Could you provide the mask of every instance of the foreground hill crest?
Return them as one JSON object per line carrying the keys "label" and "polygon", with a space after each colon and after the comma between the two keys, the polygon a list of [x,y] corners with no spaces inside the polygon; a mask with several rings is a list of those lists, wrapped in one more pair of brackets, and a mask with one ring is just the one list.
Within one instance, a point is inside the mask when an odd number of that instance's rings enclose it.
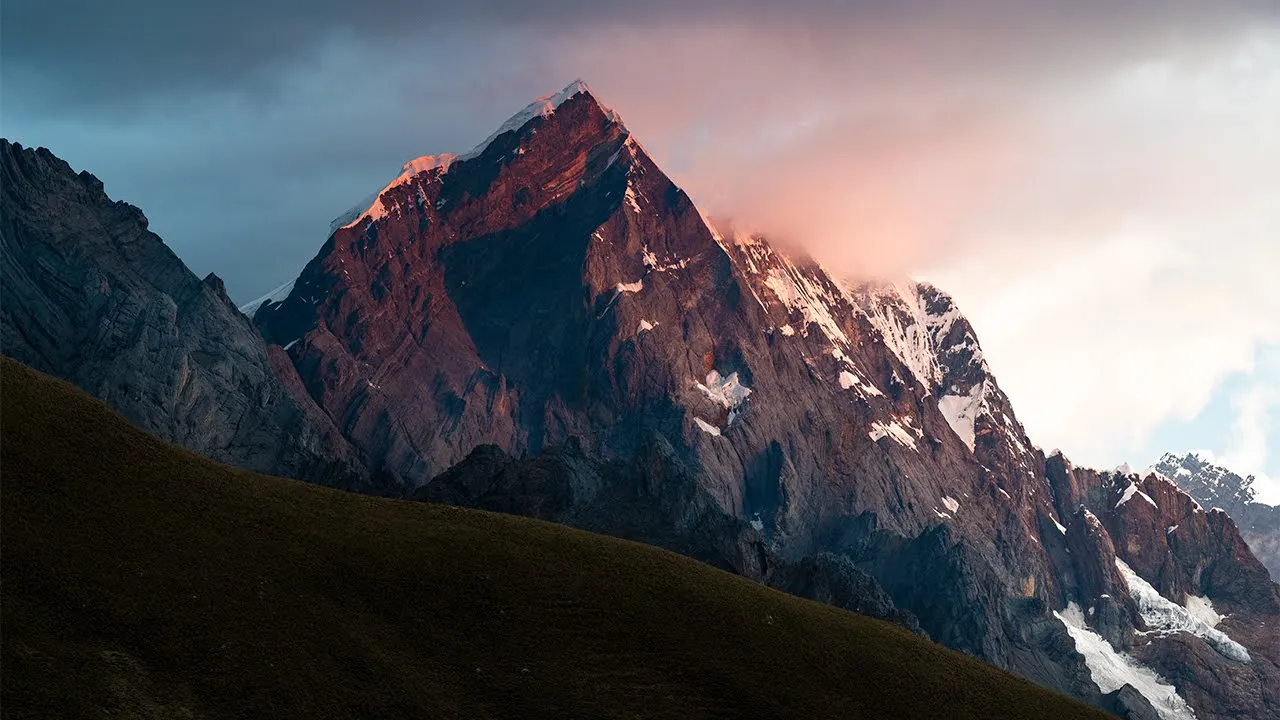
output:
{"label": "foreground hill crest", "polygon": [[886,719],[1025,717],[1092,720],[1103,713],[881,622],[795,598],[655,548],[507,515],[361,497],[219,466],[142,433],[78,390],[3,358],[2,452],[5,542],[1,692],[5,718],[85,717],[336,718],[427,716],[438,718],[661,718],[706,716],[842,718],[873,714]]}

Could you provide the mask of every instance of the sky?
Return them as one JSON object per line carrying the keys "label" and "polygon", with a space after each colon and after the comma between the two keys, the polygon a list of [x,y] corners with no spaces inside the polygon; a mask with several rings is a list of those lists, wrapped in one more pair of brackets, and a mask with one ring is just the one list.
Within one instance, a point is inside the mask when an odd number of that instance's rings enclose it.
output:
{"label": "sky", "polygon": [[0,15],[0,134],[27,145],[41,145],[102,179],[111,195],[142,207],[156,230],[197,273],[218,272],[235,300],[246,301],[293,277],[325,239],[329,220],[383,184],[414,156],[469,149],[531,99],[583,77],[703,210],[802,244],[842,275],[910,274],[952,292],[978,331],[986,356],[1034,441],[1086,465],[1143,467],[1167,450],[1204,449],[1237,472],[1258,474],[1260,496],[1280,504],[1280,20],[1275,0],[970,0],[836,0],[675,2],[339,0],[178,3],[155,0],[5,0]]}

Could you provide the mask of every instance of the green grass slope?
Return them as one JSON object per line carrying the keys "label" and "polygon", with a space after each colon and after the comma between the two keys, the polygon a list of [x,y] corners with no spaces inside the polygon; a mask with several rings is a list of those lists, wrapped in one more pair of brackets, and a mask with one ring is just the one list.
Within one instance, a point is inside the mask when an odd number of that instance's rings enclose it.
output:
{"label": "green grass slope", "polygon": [[6,359],[2,368],[0,464],[2,521],[0,715],[9,718],[757,718],[1099,718],[1097,711],[927,642],[888,624],[785,595],[661,550],[527,519],[355,495],[234,470],[199,458],[138,431],[79,390]]}

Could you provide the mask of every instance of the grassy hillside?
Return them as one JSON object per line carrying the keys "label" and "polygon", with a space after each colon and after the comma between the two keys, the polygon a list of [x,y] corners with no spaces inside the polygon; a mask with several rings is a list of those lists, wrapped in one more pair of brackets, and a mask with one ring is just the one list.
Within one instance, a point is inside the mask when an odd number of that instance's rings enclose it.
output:
{"label": "grassy hillside", "polygon": [[2,368],[0,471],[2,479],[2,659],[0,713],[3,717],[278,718],[835,718],[1102,718],[1091,709],[927,642],[897,627],[785,595],[664,551],[526,519],[354,495],[229,469],[186,453],[136,430],[80,391],[5,359]]}

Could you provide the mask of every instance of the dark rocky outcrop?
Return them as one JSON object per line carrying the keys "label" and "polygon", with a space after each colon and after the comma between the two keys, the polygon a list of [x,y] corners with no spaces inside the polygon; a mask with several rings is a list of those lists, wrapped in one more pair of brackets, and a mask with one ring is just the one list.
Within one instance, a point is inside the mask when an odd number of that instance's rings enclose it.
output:
{"label": "dark rocky outcrop", "polygon": [[793,563],[769,551],[755,526],[727,516],[699,494],[688,473],[657,436],[632,461],[604,463],[586,458],[576,437],[533,456],[514,458],[495,445],[483,445],[414,493],[414,499],[523,515],[570,524],[670,549],[799,596],[894,622],[918,634],[925,634],[913,614],[899,609],[875,579],[844,556],[824,552]]}
{"label": "dark rocky outcrop", "polygon": [[5,354],[39,370],[67,379],[102,399],[136,425],[198,453],[247,469],[291,476],[343,487],[370,490],[354,450],[305,394],[294,396],[276,375],[276,369],[295,373],[289,362],[273,365],[267,345],[229,300],[219,277],[198,278],[149,230],[146,218],[136,207],[109,199],[100,181],[87,172],[77,173],[49,152],[0,140],[0,345]]}

